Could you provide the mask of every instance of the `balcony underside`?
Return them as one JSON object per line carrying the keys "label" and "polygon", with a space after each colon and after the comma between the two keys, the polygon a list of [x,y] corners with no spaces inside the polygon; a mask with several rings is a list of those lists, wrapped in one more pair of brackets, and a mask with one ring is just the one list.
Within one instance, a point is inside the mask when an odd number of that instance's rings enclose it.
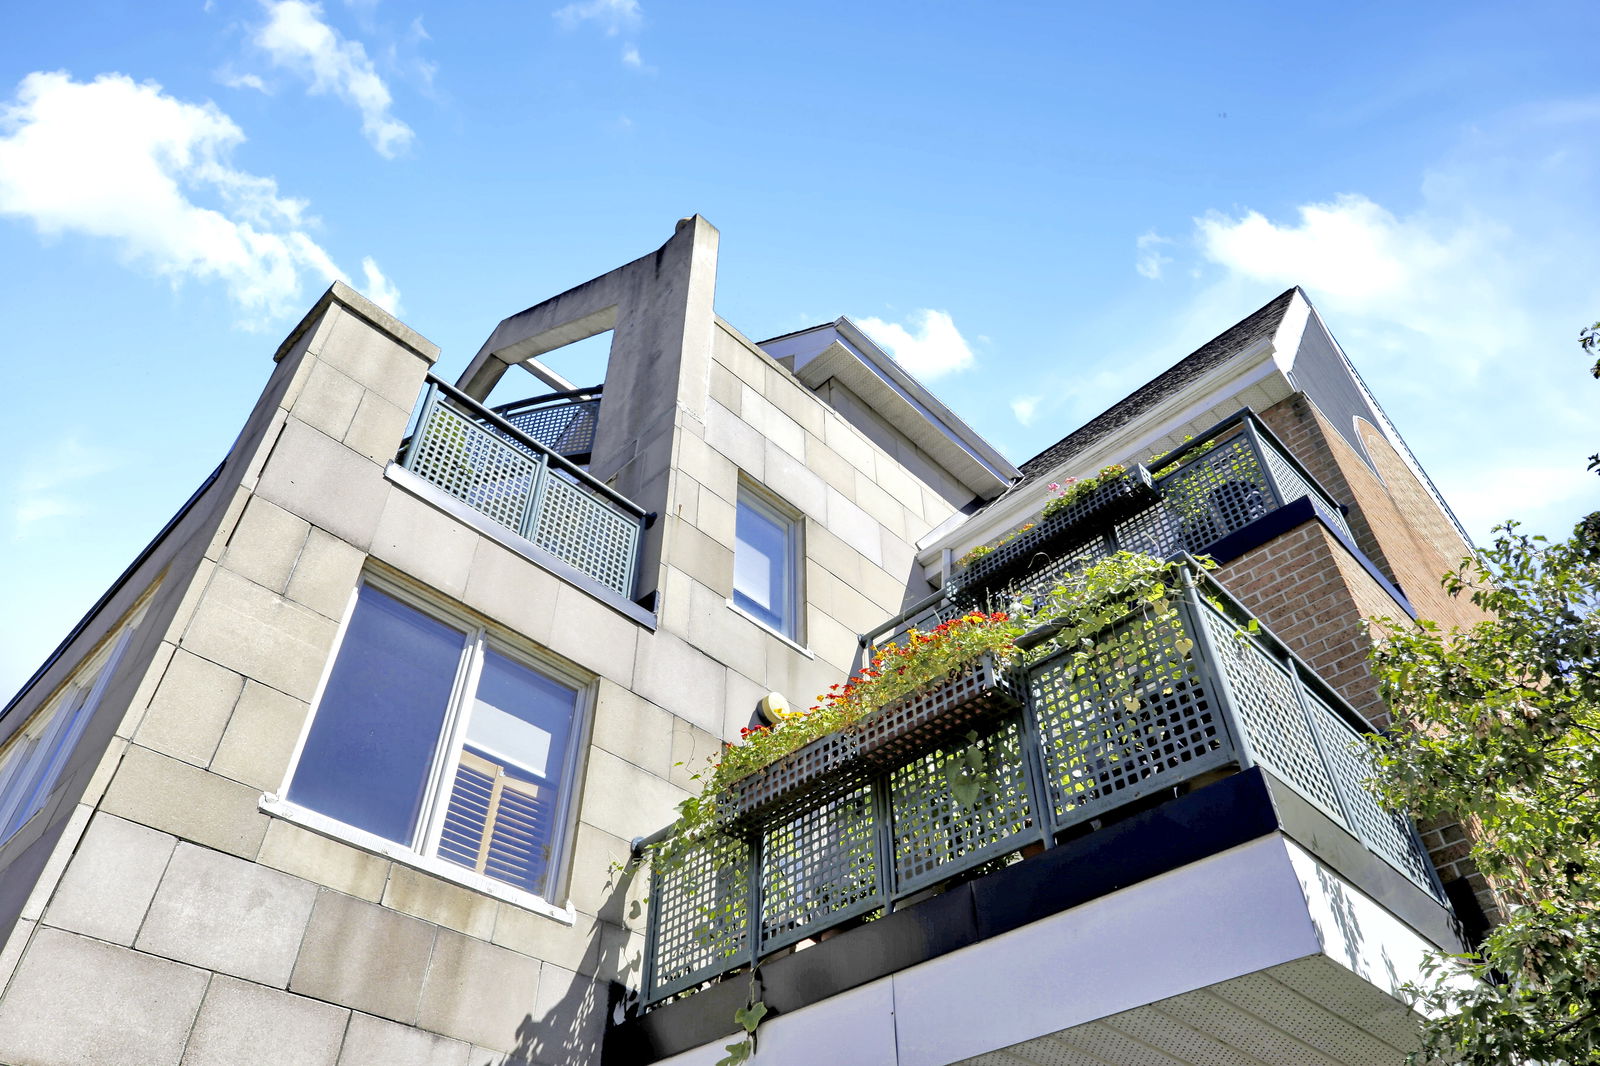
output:
{"label": "balcony underside", "polygon": [[[1331,1054],[1294,1037],[1288,1057],[1199,1058],[1196,1062],[1398,1063],[1403,1053],[1387,1053],[1408,1014],[1387,991],[1410,977],[1426,948],[1461,948],[1446,909],[1266,771],[1240,773],[814,945],[761,965],[761,997],[773,1013],[763,1028],[763,1062],[954,1063],[1031,1042],[1037,1062],[1098,1064],[1124,1061],[1100,1055],[1050,1058],[1047,1038],[1129,1013],[1127,1026],[1156,1025],[1153,1005],[1194,993],[1193,1002],[1208,1004],[1237,981],[1279,1005],[1267,1028],[1287,1034],[1313,1014],[1329,1027],[1379,1025],[1366,1044],[1347,1033],[1344,1053]],[[606,1063],[714,1063],[731,1035],[733,1014],[749,993],[749,981],[738,975],[615,1027],[608,1036]],[[1319,974],[1334,981],[1318,1012],[1302,1007]],[[1146,1039],[1140,1065],[1191,1061],[1157,1054]]]}

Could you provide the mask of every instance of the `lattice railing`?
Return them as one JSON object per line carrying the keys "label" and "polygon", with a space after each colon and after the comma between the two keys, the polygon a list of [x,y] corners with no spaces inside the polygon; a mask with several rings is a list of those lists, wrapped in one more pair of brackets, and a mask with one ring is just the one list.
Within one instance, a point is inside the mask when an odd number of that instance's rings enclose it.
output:
{"label": "lattice railing", "polygon": [[1200,437],[1151,462],[1158,501],[1132,514],[1085,528],[1072,537],[1041,542],[1050,533],[1043,523],[1020,535],[1006,549],[1021,562],[989,577],[969,581],[964,573],[955,574],[950,585],[954,597],[965,602],[996,602],[1040,596],[1063,576],[1119,551],[1133,551],[1162,558],[1201,553],[1218,541],[1290,502],[1310,496],[1320,514],[1349,538],[1351,534],[1341,508],[1248,408],[1217,424]]}
{"label": "lattice railing", "polygon": [[643,999],[649,1005],[757,961],[769,952],[879,911],[953,878],[972,875],[988,863],[1013,861],[1023,847],[1049,847],[1064,833],[1137,804],[1159,803],[1224,773],[1259,765],[1300,794],[1417,885],[1443,902],[1442,890],[1409,820],[1381,808],[1361,784],[1371,774],[1358,716],[1205,576],[1193,568],[1166,607],[1146,607],[1103,630],[1088,654],[1069,649],[1042,655],[1021,668],[1027,691],[1026,707],[868,776],[852,772],[763,820],[746,821],[660,863],[652,890]]}
{"label": "lattice railing", "polygon": [[641,536],[651,516],[537,439],[438,380],[430,379],[415,429],[402,451],[400,462],[406,469],[570,566],[625,597],[632,597]]}
{"label": "lattice railing", "polygon": [[601,401],[598,396],[601,387],[519,401],[494,408],[493,412],[527,436],[577,463],[586,463],[593,449],[598,423]]}

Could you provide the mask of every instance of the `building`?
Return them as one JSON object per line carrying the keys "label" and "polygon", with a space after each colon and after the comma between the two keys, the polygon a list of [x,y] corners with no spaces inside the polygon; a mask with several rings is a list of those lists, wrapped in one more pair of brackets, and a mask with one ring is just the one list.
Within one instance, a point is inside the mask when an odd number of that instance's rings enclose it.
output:
{"label": "building", "polygon": [[[1014,467],[845,319],[756,345],[713,311],[718,232],[697,215],[657,251],[502,321],[454,386],[430,374],[439,349],[343,285],[335,284],[280,345],[264,392],[224,461],[7,706],[0,723],[0,1061],[11,1063],[710,1063],[722,1056],[761,951],[762,1062],[1398,1063],[1414,1020],[1391,993],[1431,947],[1451,948],[1493,909],[1452,826],[1429,829],[1433,863],[1410,827],[1365,800],[1347,738],[1381,711],[1354,623],[1362,615],[1462,617],[1434,580],[1466,547],[1449,513],[1302,293],[1289,291],[1037,457]],[[1074,682],[1032,676],[1032,717],[1002,726],[1102,738],[1070,803],[1040,741],[980,739],[1011,783],[975,836],[885,777],[853,782],[871,802],[823,797],[747,830],[767,891],[752,890],[748,856],[714,856],[648,889],[632,845],[670,823],[698,765],[751,722],[769,692],[803,702],[860,666],[866,639],[939,614],[979,587],[1009,589],[1099,552],[1125,547],[1216,555],[1215,590],[1183,593],[1187,638],[1162,686],[1138,690],[1128,714],[1040,697]],[[1048,549],[961,569],[955,561],[1036,514],[1048,482],[1159,454],[1137,504],[1081,522]],[[611,351],[601,386],[563,381],[539,357],[608,331]],[[531,372],[537,399],[488,408],[481,402],[513,366]],[[895,844],[915,836],[921,859],[908,871]]]}

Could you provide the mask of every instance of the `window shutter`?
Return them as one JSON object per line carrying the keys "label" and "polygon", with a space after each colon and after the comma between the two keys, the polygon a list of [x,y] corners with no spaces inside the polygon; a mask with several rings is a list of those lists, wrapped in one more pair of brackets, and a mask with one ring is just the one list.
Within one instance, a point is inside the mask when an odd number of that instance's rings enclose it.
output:
{"label": "window shutter", "polygon": [[508,775],[506,768],[467,750],[462,753],[439,844],[439,856],[535,894],[543,894],[552,832],[551,789]]}

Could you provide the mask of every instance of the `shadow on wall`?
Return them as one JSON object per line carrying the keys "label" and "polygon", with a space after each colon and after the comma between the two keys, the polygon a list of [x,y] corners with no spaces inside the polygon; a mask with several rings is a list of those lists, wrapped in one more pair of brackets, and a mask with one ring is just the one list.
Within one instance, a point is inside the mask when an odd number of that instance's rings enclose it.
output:
{"label": "shadow on wall", "polygon": [[607,902],[601,907],[590,944],[597,959],[596,981],[579,976],[558,1000],[542,1002],[538,1010],[542,1017],[530,1013],[517,1025],[517,1045],[504,1055],[472,1060],[470,1066],[592,1066],[600,1061],[607,1021],[614,1008],[619,1011],[626,1005],[608,1002],[613,982],[637,987],[643,962],[638,952],[629,953],[627,937],[617,937],[609,946],[603,932],[607,926],[631,930],[643,930],[646,909],[639,898],[629,899],[630,890],[640,873],[641,864],[631,864],[624,869],[614,868],[606,884]]}

